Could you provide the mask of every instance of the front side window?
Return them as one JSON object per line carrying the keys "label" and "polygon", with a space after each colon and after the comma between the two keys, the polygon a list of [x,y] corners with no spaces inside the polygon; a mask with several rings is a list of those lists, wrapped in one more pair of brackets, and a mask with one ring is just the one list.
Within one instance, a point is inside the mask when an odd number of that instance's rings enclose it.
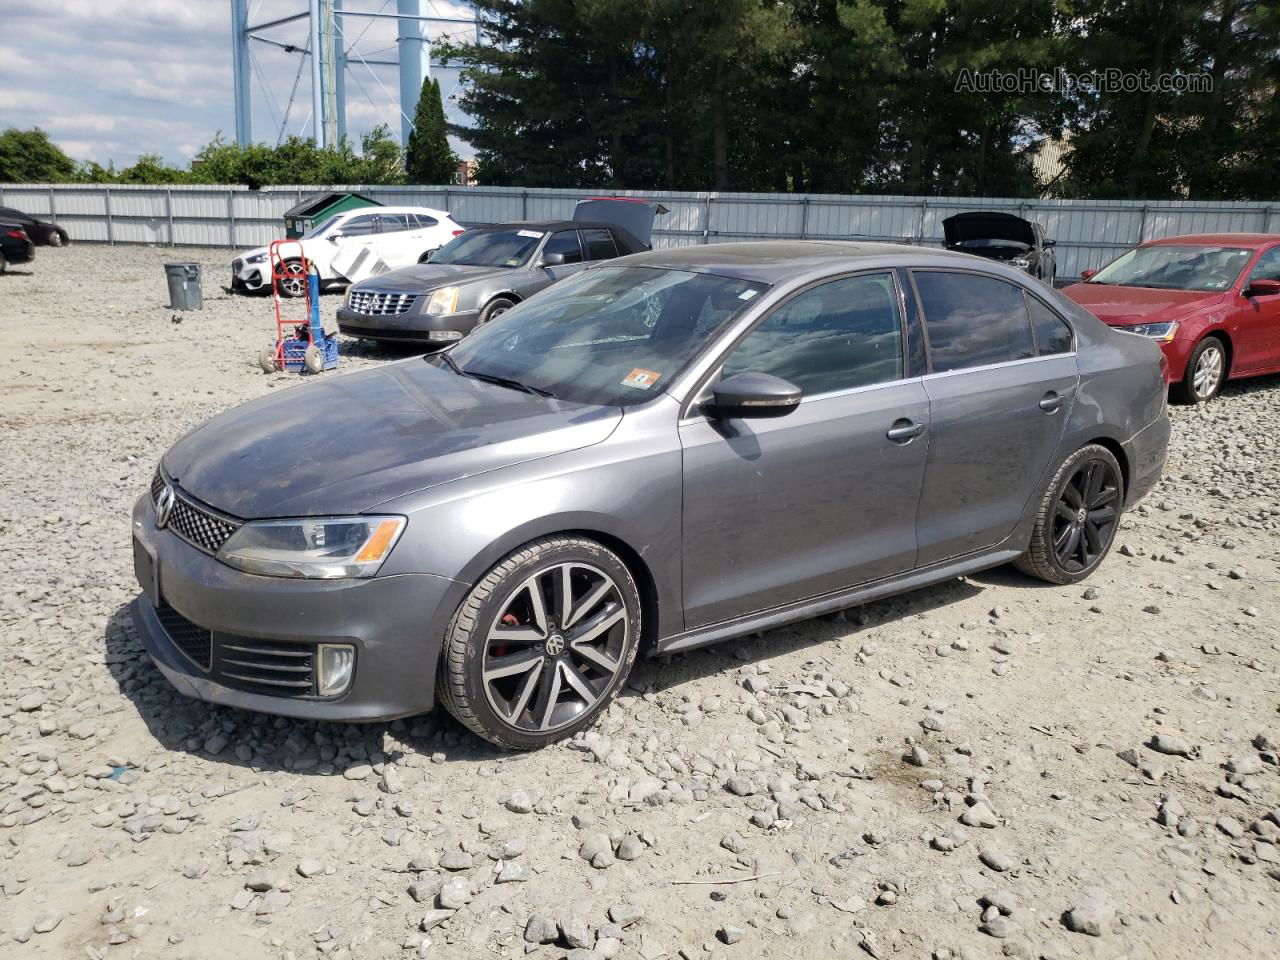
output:
{"label": "front side window", "polygon": [[547,242],[543,252],[544,256],[548,254],[563,254],[565,264],[577,263],[582,262],[582,251],[576,230],[567,230],[554,233]]}
{"label": "front side window", "polygon": [[1125,253],[1085,282],[1097,284],[1211,292],[1230,288],[1251,256],[1251,250],[1240,248],[1177,243],[1140,247]]}
{"label": "front side window", "polygon": [[339,225],[336,232],[344,237],[369,235],[375,233],[378,217],[374,215],[366,215],[353,218]]}
{"label": "front side window", "polygon": [[[557,283],[477,329],[446,354],[463,375],[516,382],[535,391],[573,402],[627,406],[647,401],[663,391],[765,287],[761,284],[704,274],[655,268],[611,266],[585,270]],[[450,367],[442,357],[428,361]]]}
{"label": "front side window", "polygon": [[1280,281],[1280,247],[1276,247],[1262,254],[1249,276],[1249,282],[1257,280],[1265,280]]}
{"label": "front side window", "polygon": [[722,378],[746,371],[769,373],[794,383],[808,396],[898,380],[903,377],[903,333],[896,285],[890,273],[876,273],[843,278],[806,290],[777,308],[736,347],[722,367]]}
{"label": "front side window", "polygon": [[913,274],[923,310],[933,372],[942,372],[1030,358],[1036,353],[1024,295],[1021,287],[990,277],[959,272],[917,271]]}

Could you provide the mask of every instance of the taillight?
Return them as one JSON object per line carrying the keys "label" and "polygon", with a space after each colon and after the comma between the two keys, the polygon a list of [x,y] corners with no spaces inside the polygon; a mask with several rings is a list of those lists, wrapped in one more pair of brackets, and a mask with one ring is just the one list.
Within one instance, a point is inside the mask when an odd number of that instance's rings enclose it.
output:
{"label": "taillight", "polygon": [[452,232],[452,236],[457,237],[466,231],[462,229],[458,229],[453,231]]}
{"label": "taillight", "polygon": [[14,229],[9,231],[5,236],[16,239],[26,239],[25,234],[21,229]]}

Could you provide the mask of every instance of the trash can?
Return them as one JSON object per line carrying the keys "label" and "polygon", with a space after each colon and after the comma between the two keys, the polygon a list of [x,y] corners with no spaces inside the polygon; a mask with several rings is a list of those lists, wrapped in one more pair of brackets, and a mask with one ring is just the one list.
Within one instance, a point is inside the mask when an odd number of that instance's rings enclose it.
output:
{"label": "trash can", "polygon": [[170,300],[169,308],[176,310],[197,310],[202,309],[201,270],[199,263],[189,262],[165,263],[165,268]]}

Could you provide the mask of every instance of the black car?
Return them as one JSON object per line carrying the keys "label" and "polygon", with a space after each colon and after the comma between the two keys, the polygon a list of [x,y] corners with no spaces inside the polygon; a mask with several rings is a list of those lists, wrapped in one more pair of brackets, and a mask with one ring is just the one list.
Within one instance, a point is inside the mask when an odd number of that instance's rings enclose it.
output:
{"label": "black car", "polygon": [[943,221],[946,249],[1000,261],[1019,269],[1051,285],[1056,275],[1056,241],[1046,238],[1043,225],[1011,214],[995,211],[979,211],[955,215]]}
{"label": "black car", "polygon": [[0,207],[0,222],[17,224],[22,226],[30,240],[37,244],[59,247],[71,242],[66,230],[55,223],[39,219],[13,208]]}
{"label": "black car", "polygon": [[8,265],[26,263],[34,259],[35,252],[34,244],[21,225],[0,219],[0,273],[4,272]]}

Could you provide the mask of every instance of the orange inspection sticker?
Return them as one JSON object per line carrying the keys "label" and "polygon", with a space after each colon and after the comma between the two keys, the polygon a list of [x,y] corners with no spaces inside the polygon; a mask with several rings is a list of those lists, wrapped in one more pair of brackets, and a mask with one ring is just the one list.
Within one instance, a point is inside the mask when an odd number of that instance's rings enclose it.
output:
{"label": "orange inspection sticker", "polygon": [[641,368],[634,368],[622,381],[622,385],[642,389],[648,389],[660,378],[661,373]]}

